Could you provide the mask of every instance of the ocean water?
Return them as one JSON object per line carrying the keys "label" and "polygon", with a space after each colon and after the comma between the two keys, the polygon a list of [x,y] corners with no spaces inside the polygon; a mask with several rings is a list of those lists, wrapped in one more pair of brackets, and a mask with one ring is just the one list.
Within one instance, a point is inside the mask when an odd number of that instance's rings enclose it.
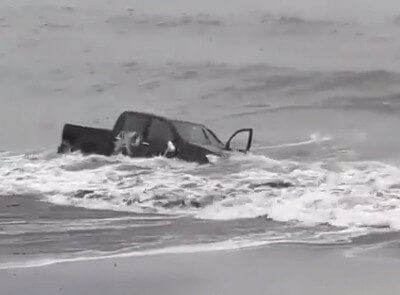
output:
{"label": "ocean water", "polygon": [[[228,250],[282,243],[295,243],[343,247],[351,256],[369,249],[386,248],[394,257],[400,242],[400,142],[396,130],[400,122],[400,1],[345,1],[179,1],[55,1],[2,0],[0,9],[0,268],[35,266],[58,262],[107,257]],[[209,166],[162,158],[132,159],[121,156],[111,157],[55,154],[65,122],[110,128],[120,113],[126,110],[139,110],[206,124],[225,141],[237,128],[252,127],[256,130],[253,151],[247,155],[234,155],[229,159],[214,158]],[[289,187],[271,187],[270,183],[291,183]]]}

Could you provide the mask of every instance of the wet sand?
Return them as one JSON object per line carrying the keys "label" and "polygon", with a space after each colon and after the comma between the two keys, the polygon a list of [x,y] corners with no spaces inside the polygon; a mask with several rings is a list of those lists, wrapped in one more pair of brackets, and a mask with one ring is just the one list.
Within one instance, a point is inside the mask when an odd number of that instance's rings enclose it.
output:
{"label": "wet sand", "polygon": [[400,260],[369,255],[357,257],[349,257],[343,254],[347,250],[329,247],[287,246],[277,246],[230,252],[218,252],[187,254],[172,254],[63,263],[43,267],[0,270],[0,278],[1,294],[13,295],[80,294],[211,294],[362,294],[399,294],[400,286],[397,274],[400,267]]}

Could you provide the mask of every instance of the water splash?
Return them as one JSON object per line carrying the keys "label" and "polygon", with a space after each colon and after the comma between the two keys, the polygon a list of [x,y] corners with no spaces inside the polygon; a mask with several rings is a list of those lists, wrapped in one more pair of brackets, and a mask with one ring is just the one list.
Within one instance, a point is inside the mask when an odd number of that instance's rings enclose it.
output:
{"label": "water splash", "polygon": [[399,168],[378,162],[316,163],[301,163],[273,160],[261,155],[234,156],[230,159],[217,159],[213,165],[200,165],[162,158],[144,159],[132,159],[124,157],[83,156],[78,154],[63,156],[44,154],[18,155],[1,154],[0,159],[0,175],[2,179],[0,186],[0,195],[7,196],[26,194],[39,195],[43,199],[52,203],[84,207],[94,209],[103,209],[138,212],[149,212],[176,215],[189,215],[199,219],[228,220],[265,216],[276,221],[289,222],[299,222],[307,225],[328,224],[341,227],[387,227],[393,229],[400,229],[400,197]]}

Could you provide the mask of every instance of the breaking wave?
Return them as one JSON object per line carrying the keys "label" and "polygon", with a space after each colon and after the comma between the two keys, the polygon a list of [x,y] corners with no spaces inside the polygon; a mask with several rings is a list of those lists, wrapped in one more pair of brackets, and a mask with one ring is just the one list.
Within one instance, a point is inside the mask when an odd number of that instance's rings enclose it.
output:
{"label": "breaking wave", "polygon": [[0,196],[11,197],[15,195],[35,195],[51,203],[98,209],[166,214],[179,216],[186,215],[200,219],[215,220],[230,220],[265,216],[273,220],[283,222],[294,222],[310,226],[325,224],[347,228],[379,228],[400,229],[400,168],[379,162],[368,161],[336,163],[332,162],[304,163],[272,160],[262,155],[235,156],[230,159],[216,159],[212,165],[200,165],[162,158],[144,159],[131,159],[124,157],[83,156],[79,154],[62,156],[45,153],[33,154],[20,154],[0,153]]}

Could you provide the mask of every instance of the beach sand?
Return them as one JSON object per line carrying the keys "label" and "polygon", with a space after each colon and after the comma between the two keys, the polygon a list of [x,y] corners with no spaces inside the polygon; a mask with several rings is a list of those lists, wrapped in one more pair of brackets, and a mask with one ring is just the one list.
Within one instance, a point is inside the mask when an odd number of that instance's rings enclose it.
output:
{"label": "beach sand", "polygon": [[350,257],[344,254],[347,249],[341,248],[279,245],[238,251],[159,255],[61,263],[40,267],[0,270],[1,294],[13,295],[82,294],[194,294],[342,294],[381,294],[400,294],[400,283],[397,275],[400,268],[400,260],[376,255],[370,255]]}

